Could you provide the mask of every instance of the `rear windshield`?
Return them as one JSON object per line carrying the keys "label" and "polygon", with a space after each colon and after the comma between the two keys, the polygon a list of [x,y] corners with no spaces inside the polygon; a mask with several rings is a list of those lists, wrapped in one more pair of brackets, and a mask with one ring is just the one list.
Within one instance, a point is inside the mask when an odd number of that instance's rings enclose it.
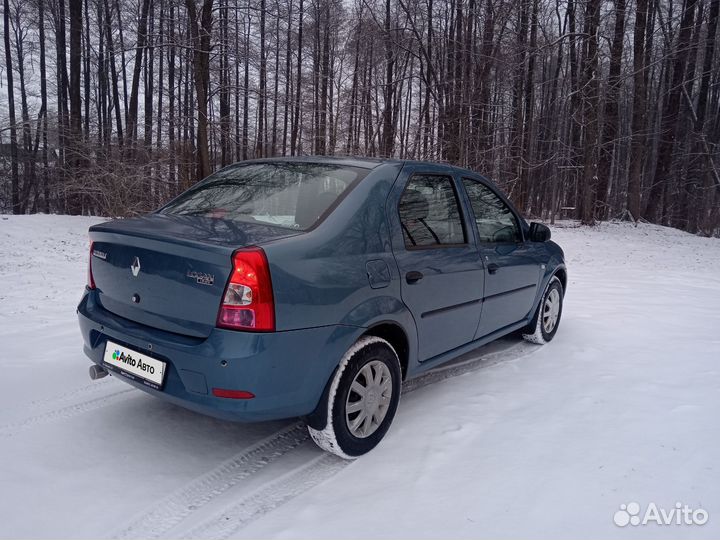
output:
{"label": "rear windshield", "polygon": [[164,214],[198,216],[221,219],[269,224],[299,230],[306,230],[316,224],[326,211],[347,191],[351,184],[365,176],[368,171],[364,169],[334,165],[305,163],[262,163],[242,165],[226,168],[210,176],[195,187],[181,195],[159,211]]}

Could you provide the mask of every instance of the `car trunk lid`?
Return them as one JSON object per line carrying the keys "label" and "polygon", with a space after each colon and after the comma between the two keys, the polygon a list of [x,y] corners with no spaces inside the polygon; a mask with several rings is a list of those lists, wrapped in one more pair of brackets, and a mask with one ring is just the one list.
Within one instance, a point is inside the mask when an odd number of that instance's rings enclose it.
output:
{"label": "car trunk lid", "polygon": [[197,337],[207,337],[214,327],[227,280],[232,268],[232,253],[239,248],[297,234],[295,231],[267,225],[201,217],[154,214],[148,216],[108,222],[90,228],[90,238],[93,243],[91,257],[92,271],[100,304],[107,310],[121,317],[162,330]]}

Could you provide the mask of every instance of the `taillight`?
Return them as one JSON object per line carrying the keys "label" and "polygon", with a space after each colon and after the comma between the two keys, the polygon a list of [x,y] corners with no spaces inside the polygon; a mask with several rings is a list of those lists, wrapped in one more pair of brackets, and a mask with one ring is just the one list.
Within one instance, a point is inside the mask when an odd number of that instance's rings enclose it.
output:
{"label": "taillight", "polygon": [[87,278],[87,287],[90,289],[94,289],[96,288],[93,276],[92,268],[93,248],[93,243],[91,240],[89,251],[88,269]]}
{"label": "taillight", "polygon": [[228,329],[258,331],[275,331],[274,303],[268,261],[262,249],[255,247],[237,250],[233,255],[233,269],[226,287],[218,315],[217,326]]}

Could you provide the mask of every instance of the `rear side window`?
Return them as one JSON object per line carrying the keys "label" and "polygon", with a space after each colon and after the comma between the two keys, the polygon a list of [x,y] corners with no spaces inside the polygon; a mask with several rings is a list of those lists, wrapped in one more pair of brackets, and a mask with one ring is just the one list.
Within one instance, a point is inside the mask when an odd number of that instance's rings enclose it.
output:
{"label": "rear side window", "polygon": [[235,221],[263,223],[304,231],[314,226],[332,205],[347,192],[352,184],[366,175],[368,171],[360,168],[321,164],[279,162],[241,165],[224,169],[214,174],[164,207],[160,212],[164,214],[207,217]]}
{"label": "rear side window", "polygon": [[493,243],[512,243],[521,241],[521,236],[516,217],[508,205],[489,188],[480,182],[464,178],[463,182],[475,216],[477,230],[480,242]]}
{"label": "rear side window", "polygon": [[399,214],[406,247],[410,248],[465,244],[466,240],[457,197],[451,179],[445,176],[429,175],[416,175],[410,179],[401,198],[399,205]]}

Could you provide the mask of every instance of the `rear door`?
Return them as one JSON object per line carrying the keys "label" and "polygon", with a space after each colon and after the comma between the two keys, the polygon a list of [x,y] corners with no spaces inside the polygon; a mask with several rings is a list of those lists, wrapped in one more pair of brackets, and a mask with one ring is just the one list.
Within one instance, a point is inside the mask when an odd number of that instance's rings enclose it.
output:
{"label": "rear door", "polygon": [[439,165],[405,166],[388,202],[388,212],[393,232],[393,250],[400,271],[402,298],[414,317],[418,332],[419,360],[423,361],[472,341],[479,320],[483,290],[483,268],[469,230],[469,224],[462,209],[455,178]]}
{"label": "rear door", "polygon": [[485,288],[482,314],[475,338],[479,338],[518,322],[527,316],[535,299],[540,278],[540,264],[534,247],[531,242],[525,240],[519,218],[506,200],[486,182],[474,178],[464,177],[462,182],[472,210],[480,254],[485,267]]}

